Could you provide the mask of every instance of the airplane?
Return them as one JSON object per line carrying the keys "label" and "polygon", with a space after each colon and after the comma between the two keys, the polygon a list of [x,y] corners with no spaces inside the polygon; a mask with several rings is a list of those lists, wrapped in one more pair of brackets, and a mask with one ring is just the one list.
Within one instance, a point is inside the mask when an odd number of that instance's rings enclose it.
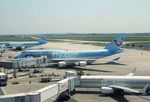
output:
{"label": "airplane", "polygon": [[26,48],[40,45],[45,44],[46,44],[46,35],[41,35],[40,39],[36,40],[38,41],[33,41],[19,42],[0,42],[0,45],[4,45],[8,48],[12,49],[13,50],[22,50]]}
{"label": "airplane", "polygon": [[[148,89],[150,88],[149,83],[150,85],[150,76],[133,76],[136,70],[136,67],[132,72],[124,76],[81,76],[80,81],[80,87],[93,88],[100,88],[101,94],[106,94],[104,95],[113,94],[123,94],[125,92],[137,94],[141,94],[145,95],[149,90]],[[137,89],[141,89],[142,87],[142,90],[135,90]]]}
{"label": "airplane", "polygon": [[121,48],[120,48],[123,43],[124,37],[124,35],[122,34],[117,34],[115,38],[111,41],[113,42],[108,43],[104,49],[96,50],[82,50],[74,51],[58,50],[51,50],[49,49],[45,50],[39,49],[41,50],[27,50],[20,53],[13,58],[23,58],[32,57],[30,56],[34,57],[47,56],[48,60],[50,61],[47,61],[53,63],[57,64],[57,66],[61,68],[61,67],[72,66],[81,66],[83,67],[94,62],[97,59],[113,55],[119,53],[120,53],[124,50]]}

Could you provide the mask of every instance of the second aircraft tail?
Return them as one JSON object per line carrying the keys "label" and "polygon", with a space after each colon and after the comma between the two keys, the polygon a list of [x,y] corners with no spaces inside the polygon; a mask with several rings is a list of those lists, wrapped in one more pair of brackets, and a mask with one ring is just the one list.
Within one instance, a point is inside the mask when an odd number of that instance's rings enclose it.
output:
{"label": "second aircraft tail", "polygon": [[39,41],[39,42],[44,43],[46,43],[47,35],[41,35]]}

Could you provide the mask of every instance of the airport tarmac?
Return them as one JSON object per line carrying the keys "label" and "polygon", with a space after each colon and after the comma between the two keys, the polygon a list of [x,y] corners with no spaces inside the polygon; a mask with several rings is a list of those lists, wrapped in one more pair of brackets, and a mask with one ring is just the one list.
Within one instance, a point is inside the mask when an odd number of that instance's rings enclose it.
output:
{"label": "airport tarmac", "polygon": [[[148,51],[139,50],[131,49],[124,49],[124,52],[119,54],[114,55],[109,57],[103,58],[96,61],[91,65],[84,67],[76,67],[72,69],[71,70],[82,70],[85,74],[92,75],[125,75],[129,73],[135,67],[137,67],[137,71],[136,71],[135,75],[140,75],[149,76],[150,74],[150,69],[149,65],[150,57],[150,52]],[[82,92],[79,92],[72,96],[71,99],[67,102],[101,102],[99,101],[106,102],[149,102],[150,100],[150,96],[140,96],[134,95],[114,96],[104,96],[100,95],[99,91],[95,90],[98,92],[91,92],[91,89],[82,89]],[[51,49],[55,49],[74,50],[85,50],[100,49],[104,47],[100,46],[97,46],[89,44],[75,44],[71,42],[70,43],[66,42],[50,42],[44,45],[38,46],[29,49],[47,49],[47,48]],[[45,70],[44,72],[50,73],[54,72],[61,75],[62,77],[64,74],[65,70],[70,70],[69,68],[62,68],[64,69],[58,68],[47,68],[43,69]],[[37,84],[36,89],[35,89],[34,85],[34,81],[32,82],[33,86],[27,89],[27,91],[31,90],[35,90],[44,86],[48,85],[48,83],[43,83]],[[21,81],[20,83],[30,82],[29,81],[29,77],[27,81],[27,76],[24,76],[24,77],[17,79]],[[6,52],[7,53],[3,55],[5,56],[4,58],[7,58],[6,54],[10,56],[14,56],[14,55],[19,52],[14,52],[10,51],[10,53]],[[119,57],[121,58],[117,61],[113,62],[112,60],[118,57]],[[37,78],[35,83],[36,83],[40,80]],[[6,91],[7,89],[9,94],[9,88],[5,88]],[[13,90],[10,89],[11,91],[10,93],[13,93]],[[19,91],[19,87],[15,89]],[[8,85],[8,86],[5,87],[13,87]],[[1,58],[2,61],[4,59],[2,58]],[[46,101],[44,102],[48,102],[50,101]],[[20,87],[23,87],[23,83],[22,86]],[[86,91],[90,90],[89,91],[89,92]],[[28,84],[30,83],[25,83]],[[34,87],[33,89],[31,88]]]}

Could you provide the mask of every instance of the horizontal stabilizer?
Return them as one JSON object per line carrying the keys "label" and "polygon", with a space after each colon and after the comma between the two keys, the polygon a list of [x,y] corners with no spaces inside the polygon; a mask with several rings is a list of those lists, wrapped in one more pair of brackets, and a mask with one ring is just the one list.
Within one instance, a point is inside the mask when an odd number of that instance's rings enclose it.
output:
{"label": "horizontal stabilizer", "polygon": [[135,67],[130,73],[125,76],[133,76],[134,75],[137,68]]}

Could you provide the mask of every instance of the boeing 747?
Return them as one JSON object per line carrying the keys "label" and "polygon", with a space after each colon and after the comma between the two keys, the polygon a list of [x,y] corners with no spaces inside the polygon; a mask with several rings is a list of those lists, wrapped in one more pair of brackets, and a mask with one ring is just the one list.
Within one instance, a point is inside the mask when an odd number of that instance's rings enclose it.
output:
{"label": "boeing 747", "polygon": [[36,41],[32,41],[20,42],[0,42],[0,45],[4,45],[8,48],[12,49],[13,50],[21,50],[26,48],[40,45],[45,44],[46,44],[46,37],[47,36],[43,35],[40,37],[41,38]]}

